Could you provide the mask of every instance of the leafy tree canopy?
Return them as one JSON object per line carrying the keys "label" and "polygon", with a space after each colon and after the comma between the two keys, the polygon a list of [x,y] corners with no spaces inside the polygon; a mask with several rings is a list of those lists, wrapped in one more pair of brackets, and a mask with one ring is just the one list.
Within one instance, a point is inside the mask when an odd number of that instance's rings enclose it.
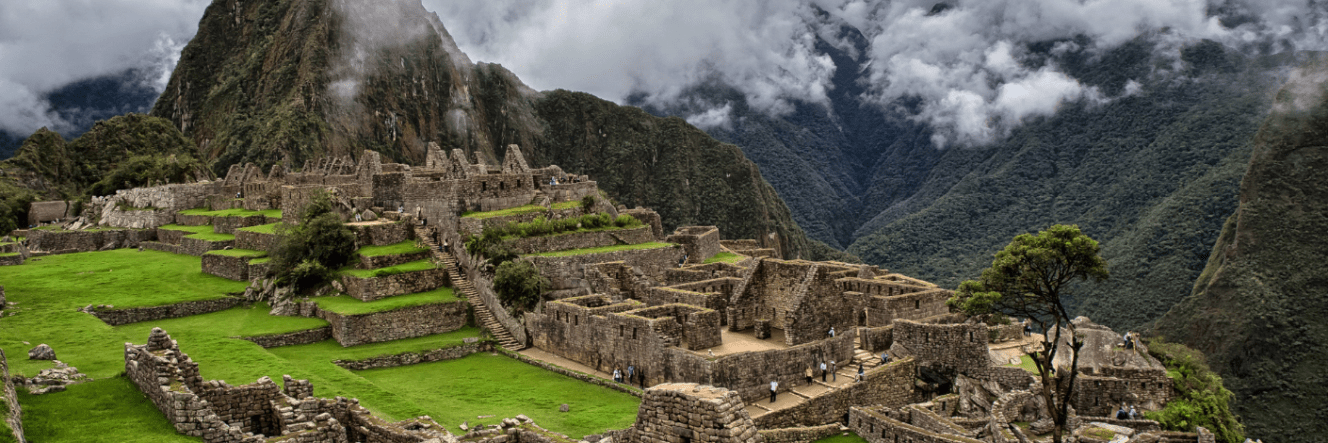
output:
{"label": "leafy tree canopy", "polygon": [[512,260],[504,262],[497,267],[493,287],[499,299],[518,313],[532,310],[539,301],[543,293],[549,285],[547,278],[543,277],[532,263],[522,260]]}
{"label": "leafy tree canopy", "polygon": [[278,284],[293,285],[297,291],[308,291],[335,278],[336,270],[352,263],[355,257],[356,237],[354,233],[333,210],[331,194],[319,191],[301,211],[299,226],[282,225],[277,228],[278,242],[272,253],[272,267]]}

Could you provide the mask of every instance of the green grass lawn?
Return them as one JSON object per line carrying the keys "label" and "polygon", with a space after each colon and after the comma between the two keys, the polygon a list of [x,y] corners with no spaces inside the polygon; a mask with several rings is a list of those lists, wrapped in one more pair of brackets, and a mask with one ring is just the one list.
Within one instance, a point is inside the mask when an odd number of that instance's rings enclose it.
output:
{"label": "green grass lawn", "polygon": [[[15,316],[6,316],[0,323],[0,348],[10,350],[9,355],[19,355],[40,343],[51,344],[60,359],[95,377],[107,377],[123,370],[123,344],[127,339],[93,316],[75,310],[90,305],[110,304],[116,308],[157,306],[187,301],[216,299],[244,291],[247,284],[201,273],[201,258],[149,250],[120,249],[118,250],[47,256],[33,259],[22,265],[0,267],[0,280],[5,286],[8,300],[18,303]],[[11,371],[29,375],[51,366],[50,362],[11,358]]]}
{"label": "green grass lawn", "polygon": [[407,240],[395,244],[378,246],[369,246],[361,247],[358,251],[359,255],[367,257],[408,254],[420,252],[428,251],[428,247],[416,247],[416,240]]}
{"label": "green grass lawn", "polygon": [[352,315],[388,311],[414,306],[437,303],[442,303],[458,301],[459,299],[450,288],[442,287],[432,291],[394,296],[383,299],[367,302],[345,295],[329,297],[318,297],[313,299],[321,309],[345,315]]}
{"label": "green grass lawn", "polygon": [[268,234],[275,234],[275,228],[279,223],[271,223],[267,224],[261,225],[239,228],[240,231],[252,232]]}
{"label": "green grass lawn", "polygon": [[250,264],[260,264],[267,263],[271,261],[271,257],[264,257],[255,259],[249,261]]}
{"label": "green grass lawn", "polygon": [[867,441],[856,433],[850,431],[843,435],[836,435],[817,440],[812,443],[866,443]]}
{"label": "green grass lawn", "polygon": [[339,271],[343,274],[363,278],[369,278],[382,275],[396,274],[426,270],[435,269],[435,265],[428,259],[425,259],[393,266],[375,269],[358,269],[346,268]]}
{"label": "green grass lawn", "polygon": [[703,264],[708,264],[720,262],[727,263],[736,263],[746,258],[746,256],[724,251],[726,252],[721,252],[705,260]]}
{"label": "green grass lawn", "polygon": [[1038,372],[1036,366],[1033,361],[1031,357],[1027,355],[1021,355],[1021,360],[1019,364],[1008,364],[1003,366],[1010,367],[1017,367],[1023,369],[1028,372],[1036,375]]}
{"label": "green grass lawn", "polygon": [[33,442],[108,443],[202,442],[202,439],[177,434],[169,422],[129,379],[119,376],[71,386],[64,392],[37,396],[28,395],[25,390],[19,389],[19,401],[23,408],[23,425],[27,439]]}
{"label": "green grass lawn", "polygon": [[632,250],[639,250],[652,249],[677,246],[671,243],[653,242],[649,242],[632,245],[618,245],[602,247],[557,251],[533,254],[529,254],[529,256],[550,256],[554,257],[561,256],[570,256]]}
{"label": "green grass lawn", "polygon": [[[592,385],[502,356],[480,353],[456,360],[393,368],[358,371],[360,375],[394,394],[411,401],[428,411],[428,415],[454,432],[459,432],[458,425],[462,422],[493,424],[506,417],[525,414],[544,428],[563,433],[575,439],[609,429],[623,429],[634,422],[640,401],[637,397],[607,388]],[[569,413],[558,412],[559,404],[569,404]],[[495,415],[487,419],[476,419],[481,415]]]}
{"label": "green grass lawn", "polygon": [[206,252],[205,254],[226,256],[233,257],[253,257],[255,258],[267,255],[266,251],[243,249],[230,249],[228,250],[214,250]]}

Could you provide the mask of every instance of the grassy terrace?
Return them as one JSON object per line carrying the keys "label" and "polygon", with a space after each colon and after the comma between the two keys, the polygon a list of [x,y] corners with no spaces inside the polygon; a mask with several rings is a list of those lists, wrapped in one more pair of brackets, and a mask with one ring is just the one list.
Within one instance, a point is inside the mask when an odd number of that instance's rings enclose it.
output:
{"label": "grassy terrace", "polygon": [[747,257],[727,251],[721,252],[705,260],[703,264],[708,264],[720,262],[727,263],[736,263]]}
{"label": "grassy terrace", "polygon": [[[306,345],[266,349],[237,337],[279,334],[327,326],[322,319],[271,316],[267,305],[244,306],[207,314],[111,327],[76,308],[110,303],[118,308],[211,299],[243,291],[245,284],[201,273],[199,257],[125,249],[42,257],[18,266],[0,267],[0,277],[16,315],[0,319],[0,345],[10,356],[11,373],[31,376],[53,363],[17,357],[40,342],[52,345],[60,359],[96,380],[71,387],[69,391],[35,397],[21,394],[28,437],[33,441],[90,442],[199,441],[178,435],[129,381],[118,375],[124,370],[123,343],[144,344],[152,327],[162,327],[180,342],[181,349],[200,364],[203,377],[237,385],[251,383],[264,375],[278,380],[284,374],[313,381],[316,396],[351,396],[389,421],[429,414],[458,432],[455,425],[483,414],[502,414],[494,419],[525,413],[547,428],[577,437],[631,424],[639,399],[590,385],[502,357],[483,354],[456,361],[356,373],[336,366],[332,360],[353,360],[462,345],[464,338],[481,336],[478,328],[468,327],[445,334],[344,348],[332,340]],[[572,412],[557,413],[559,403],[572,404]],[[359,303],[375,308],[386,305]],[[434,293],[435,301],[446,294]]]}
{"label": "grassy terrace", "polygon": [[578,249],[530,254],[527,256],[546,256],[553,257],[583,255],[633,250],[640,250],[655,249],[669,247],[675,247],[676,245],[670,243],[656,242],[649,242],[632,245],[618,245],[603,247]]}
{"label": "grassy terrace", "polygon": [[367,257],[408,254],[420,252],[428,251],[428,248],[422,247],[416,247],[416,240],[407,240],[395,244],[378,246],[366,246],[359,249],[357,254]]}
{"label": "grassy terrace", "polygon": [[812,443],[867,443],[867,441],[856,433],[850,431],[843,434],[824,438]]}
{"label": "grassy terrace", "polygon": [[213,227],[210,225],[204,225],[190,226],[171,224],[161,226],[160,229],[183,231],[191,233],[185,237],[203,240],[212,241],[227,241],[234,240],[234,235],[230,234],[222,234],[213,232]]}
{"label": "grassy terrace", "polygon": [[[455,360],[386,369],[359,371],[359,375],[380,386],[387,386],[393,394],[417,404],[429,411],[431,417],[452,429],[464,420],[469,420],[472,426],[479,424],[495,424],[503,418],[525,414],[547,429],[563,432],[575,440],[608,429],[621,429],[633,424],[640,399],[629,394],[586,383],[502,356],[481,353]],[[561,403],[568,403],[571,412],[561,413],[557,409]],[[494,415],[490,419],[475,420],[478,415]]]}
{"label": "grassy terrace", "polygon": [[242,216],[263,215],[269,218],[275,218],[280,219],[282,214],[280,209],[270,209],[258,211],[237,208],[235,209],[219,210],[215,211],[204,208],[187,209],[177,212],[182,215],[219,217],[226,216]]}
{"label": "grassy terrace", "polygon": [[523,214],[529,213],[540,212],[548,210],[561,210],[575,208],[582,204],[578,201],[554,203],[548,208],[538,205],[529,205],[495,211],[479,212],[471,212],[463,214],[462,217],[483,219],[490,218]]}
{"label": "grassy terrace", "polygon": [[271,261],[271,257],[262,257],[264,258],[260,258],[254,259],[249,261],[250,264],[261,264],[266,263]]}
{"label": "grassy terrace", "polygon": [[421,305],[452,302],[460,300],[450,288],[443,287],[430,291],[419,293],[394,296],[370,302],[365,302],[346,295],[314,298],[320,309],[346,315],[354,315],[388,311]]}
{"label": "grassy terrace", "polygon": [[1008,364],[1003,366],[1010,367],[1017,367],[1023,369],[1028,372],[1036,375],[1038,372],[1035,364],[1030,356],[1026,355],[1021,355],[1021,360],[1019,364]]}
{"label": "grassy terrace", "polygon": [[240,228],[238,229],[242,231],[269,234],[275,234],[275,227],[280,223],[271,223],[267,224]]}
{"label": "grassy terrace", "polygon": [[435,269],[435,265],[429,259],[417,260],[419,261],[410,262],[399,265],[375,269],[358,269],[346,268],[339,271],[344,275],[349,275],[362,278],[370,278],[380,276]]}
{"label": "grassy terrace", "polygon": [[259,258],[267,255],[267,251],[263,251],[244,249],[231,249],[229,250],[214,250],[206,252],[205,254],[212,255],[217,255],[233,257],[248,257]]}

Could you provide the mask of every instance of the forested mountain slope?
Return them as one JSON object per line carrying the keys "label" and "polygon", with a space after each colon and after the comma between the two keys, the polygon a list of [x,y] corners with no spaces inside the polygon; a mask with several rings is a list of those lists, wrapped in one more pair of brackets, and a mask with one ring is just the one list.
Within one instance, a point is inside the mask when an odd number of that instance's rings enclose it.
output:
{"label": "forested mountain slope", "polygon": [[1206,352],[1213,367],[1223,373],[1227,386],[1238,396],[1237,409],[1251,435],[1270,441],[1299,442],[1322,441],[1328,430],[1328,375],[1323,356],[1328,353],[1328,325],[1321,320],[1328,314],[1328,197],[1328,63],[1318,61],[1298,71],[1278,94],[1271,116],[1260,127],[1244,179],[1240,182],[1238,210],[1227,219],[1206,266],[1190,295],[1158,321],[1155,333]]}

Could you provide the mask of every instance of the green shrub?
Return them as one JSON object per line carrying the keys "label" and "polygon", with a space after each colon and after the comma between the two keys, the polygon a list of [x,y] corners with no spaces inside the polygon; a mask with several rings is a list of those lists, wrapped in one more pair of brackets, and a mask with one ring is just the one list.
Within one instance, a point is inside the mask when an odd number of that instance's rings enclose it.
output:
{"label": "green shrub", "polygon": [[614,224],[619,227],[622,228],[634,227],[643,225],[643,223],[639,221],[630,215],[623,214],[619,216],[614,220]]}
{"label": "green shrub", "polygon": [[319,192],[301,212],[301,225],[281,225],[275,230],[278,237],[276,246],[272,252],[273,263],[271,267],[279,284],[294,285],[297,291],[307,291],[331,280],[336,274],[332,271],[352,263],[356,258],[356,235],[332,210],[331,196],[325,192]]}
{"label": "green shrub", "polygon": [[1155,340],[1149,344],[1149,353],[1160,360],[1167,368],[1177,394],[1162,410],[1146,412],[1145,416],[1160,423],[1166,430],[1194,432],[1194,426],[1202,426],[1214,433],[1218,442],[1238,443],[1244,440],[1244,429],[1229,406],[1234,394],[1223,386],[1221,378],[1209,368],[1202,353],[1183,345]]}
{"label": "green shrub", "polygon": [[586,214],[591,214],[594,208],[596,201],[595,197],[592,195],[587,195],[581,199],[581,205],[582,211]]}
{"label": "green shrub", "polygon": [[534,308],[549,285],[548,280],[538,273],[538,269],[530,262],[518,260],[511,260],[498,265],[493,283],[493,288],[502,303],[512,308],[517,312],[526,312]]}

